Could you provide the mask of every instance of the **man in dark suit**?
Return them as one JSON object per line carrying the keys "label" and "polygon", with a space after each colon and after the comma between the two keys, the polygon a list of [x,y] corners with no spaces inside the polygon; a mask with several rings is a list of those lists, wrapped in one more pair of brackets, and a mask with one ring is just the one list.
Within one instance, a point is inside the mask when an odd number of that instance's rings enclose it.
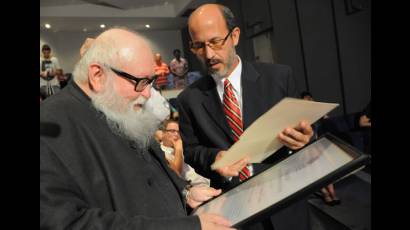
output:
{"label": "man in dark suit", "polygon": [[54,123],[60,127],[61,133],[57,138],[40,136],[40,229],[176,229],[232,229],[223,217],[215,215],[186,216],[186,204],[193,208],[212,197],[218,195],[221,191],[208,187],[190,187],[170,169],[158,144],[151,139],[161,120],[153,112],[163,108],[161,103],[153,104],[151,97],[151,86],[153,71],[152,52],[147,42],[138,35],[123,29],[111,29],[98,36],[76,66],[74,72],[74,80],[57,95],[43,102],[40,107],[40,121]]}
{"label": "man in dark suit", "polygon": [[[294,81],[291,75],[291,69],[286,65],[256,63],[252,64],[241,60],[236,54],[235,47],[238,43],[241,30],[236,26],[234,16],[228,8],[217,4],[206,4],[195,10],[191,15],[188,21],[189,32],[191,37],[190,47],[207,71],[207,75],[188,87],[178,96],[180,119],[180,130],[184,145],[185,160],[200,173],[211,179],[211,185],[220,188],[226,188],[259,172],[265,168],[260,164],[247,164],[247,159],[245,158],[229,166],[212,171],[209,166],[221,157],[225,152],[256,119],[285,97],[298,97]],[[296,150],[308,143],[313,134],[311,126],[306,121],[302,121],[295,127],[288,127],[278,135],[279,140],[290,150]],[[297,226],[309,223],[300,222],[296,213],[284,216],[290,220],[282,225],[280,221],[275,221],[275,229],[308,229],[308,226]],[[307,218],[307,209],[303,218]]]}

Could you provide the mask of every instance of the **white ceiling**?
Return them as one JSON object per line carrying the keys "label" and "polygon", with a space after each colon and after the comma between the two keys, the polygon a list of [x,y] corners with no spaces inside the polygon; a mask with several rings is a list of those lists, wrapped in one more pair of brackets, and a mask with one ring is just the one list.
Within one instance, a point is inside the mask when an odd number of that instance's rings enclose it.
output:
{"label": "white ceiling", "polygon": [[[202,4],[206,3],[215,2],[215,0],[40,0],[40,31],[50,31],[54,32],[63,31],[72,31],[79,32],[85,29],[89,32],[101,30],[100,24],[104,24],[108,27],[117,26],[125,26],[131,29],[140,30],[147,30],[146,24],[150,25],[150,30],[174,30],[183,28],[186,24],[187,18],[180,16],[188,10],[193,9]],[[44,28],[46,23],[51,24],[51,29]]]}
{"label": "white ceiling", "polygon": [[174,0],[40,0],[40,7],[59,6],[66,5],[85,4],[85,3],[98,5],[109,6],[115,7],[123,9],[132,9],[150,6],[159,5],[165,5],[173,2],[177,2]]}

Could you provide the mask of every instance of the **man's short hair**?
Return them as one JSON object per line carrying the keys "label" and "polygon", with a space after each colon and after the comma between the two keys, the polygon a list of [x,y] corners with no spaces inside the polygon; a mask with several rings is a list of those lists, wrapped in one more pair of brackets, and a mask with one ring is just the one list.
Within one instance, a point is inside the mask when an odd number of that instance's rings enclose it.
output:
{"label": "man's short hair", "polygon": [[227,7],[223,5],[220,5],[220,9],[223,16],[225,20],[226,24],[227,27],[229,31],[233,30],[234,28],[238,26],[236,22],[236,20],[234,15],[232,11]]}
{"label": "man's short hair", "polygon": [[51,49],[49,45],[45,44],[42,46],[42,51],[51,51]]}
{"label": "man's short hair", "polygon": [[301,93],[300,97],[303,98],[306,96],[311,96],[309,97],[313,98],[312,94],[310,92],[306,91],[305,91]]}
{"label": "man's short hair", "polygon": [[168,124],[173,123],[179,124],[178,121],[179,120],[173,119],[168,119],[164,121],[163,122],[163,130],[165,131],[167,128]]}

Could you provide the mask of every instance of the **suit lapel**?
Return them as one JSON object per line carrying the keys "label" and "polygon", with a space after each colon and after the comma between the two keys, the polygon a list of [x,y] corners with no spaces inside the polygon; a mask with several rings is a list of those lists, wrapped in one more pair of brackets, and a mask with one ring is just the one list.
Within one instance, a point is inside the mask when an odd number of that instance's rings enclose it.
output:
{"label": "suit lapel", "polygon": [[230,138],[230,142],[234,140],[232,135],[233,135],[229,126],[226,120],[226,119],[219,96],[216,89],[216,85],[212,77],[208,76],[207,75],[208,81],[208,86],[203,89],[204,97],[202,103],[203,106],[207,112],[210,117],[215,121],[216,125],[220,127],[225,134]]}
{"label": "suit lapel", "polygon": [[243,61],[243,68],[241,76],[242,92],[242,96],[243,110],[242,112],[243,116],[243,120],[244,130],[249,127],[250,124],[257,119],[259,115],[258,115],[257,111],[259,111],[258,105],[261,100],[260,95],[259,88],[257,83],[259,76],[259,74],[250,63]]}
{"label": "suit lapel", "polygon": [[[260,102],[262,101],[259,93],[260,87],[258,84],[258,80],[260,75],[252,65],[244,60],[243,64],[241,77],[243,110],[242,112],[243,116],[243,120],[244,130],[252,124],[260,115],[257,111],[260,111]],[[209,115],[215,122],[223,131],[229,138],[231,143],[235,142],[234,141],[231,130],[226,120],[226,119],[219,96],[216,89],[216,85],[214,81],[211,76],[207,76],[207,86],[202,89],[204,96],[202,104]]]}

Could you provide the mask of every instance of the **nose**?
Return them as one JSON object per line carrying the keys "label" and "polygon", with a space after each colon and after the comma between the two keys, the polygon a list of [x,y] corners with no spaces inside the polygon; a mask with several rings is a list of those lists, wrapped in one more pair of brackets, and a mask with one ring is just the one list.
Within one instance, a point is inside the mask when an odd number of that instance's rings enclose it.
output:
{"label": "nose", "polygon": [[215,52],[212,48],[211,49],[207,43],[204,48],[205,54],[207,59],[211,59],[215,56]]}

